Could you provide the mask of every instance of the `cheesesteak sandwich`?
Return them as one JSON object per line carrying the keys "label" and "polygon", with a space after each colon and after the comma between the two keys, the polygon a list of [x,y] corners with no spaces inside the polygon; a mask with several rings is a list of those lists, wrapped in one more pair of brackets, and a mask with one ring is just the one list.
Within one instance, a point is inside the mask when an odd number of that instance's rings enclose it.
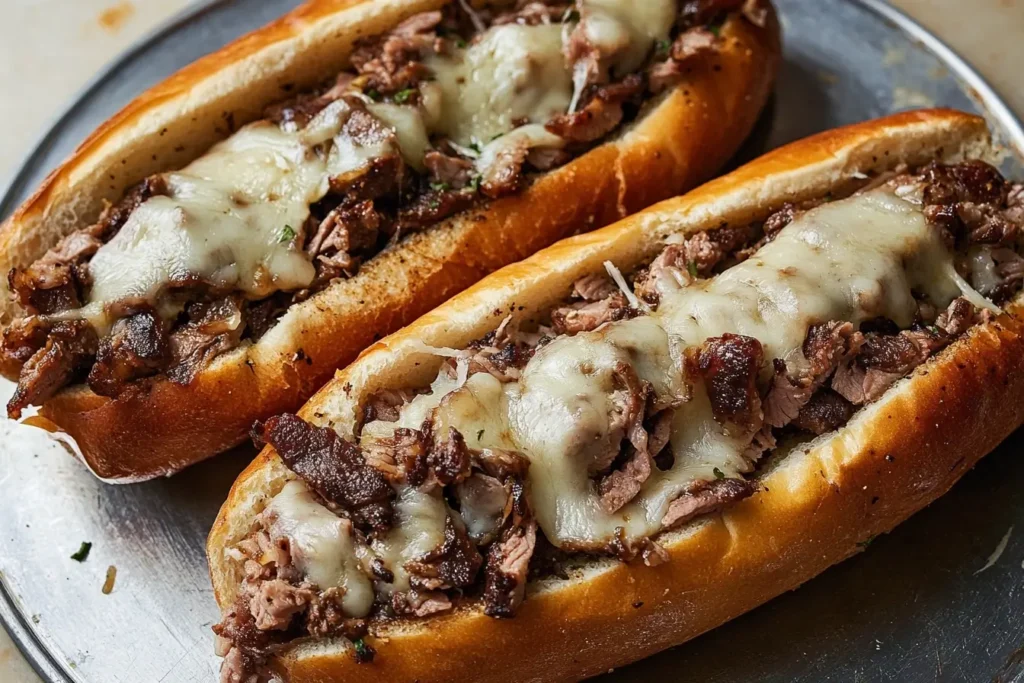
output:
{"label": "cheesesteak sandwich", "polygon": [[87,463],[99,477],[124,482],[170,473],[242,441],[253,421],[297,406],[362,349],[494,270],[573,233],[597,227],[703,181],[730,157],[751,128],[767,96],[779,56],[778,23],[769,3],[758,0],[656,0],[638,5],[622,0],[480,2],[432,0],[365,1],[312,0],[287,16],[194,64],[147,92],[95,132],[0,231],[1,370],[19,383],[7,413],[16,418],[29,405],[76,439]]}
{"label": "cheesesteak sandwich", "polygon": [[905,113],[828,132],[781,148],[681,198],[672,199],[592,234],[570,238],[492,276],[370,349],[315,396],[298,415],[282,414],[255,425],[254,440],[270,444],[236,482],[208,538],[208,559],[223,620],[215,628],[225,681],[263,680],[276,675],[295,681],[569,680],[593,675],[687,640],[799,585],[935,499],[1024,419],[1024,327],[1018,295],[1024,278],[1024,186],[1006,181],[990,163],[992,153],[984,120],[952,110]]}

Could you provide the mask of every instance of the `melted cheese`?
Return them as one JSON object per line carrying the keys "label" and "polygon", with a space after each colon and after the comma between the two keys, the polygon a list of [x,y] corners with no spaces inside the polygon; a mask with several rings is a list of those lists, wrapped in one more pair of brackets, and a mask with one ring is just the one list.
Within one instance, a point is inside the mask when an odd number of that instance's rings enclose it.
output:
{"label": "melted cheese", "polygon": [[554,115],[565,111],[572,95],[572,79],[562,56],[562,27],[554,24],[531,26],[508,24],[489,29],[466,49],[454,49],[451,55],[430,57],[426,62],[436,78],[430,93],[434,129],[462,146],[482,145],[510,131],[525,121],[542,124]]}
{"label": "melted cheese", "polygon": [[917,206],[882,188],[822,206],[801,215],[752,257],[709,280],[665,288],[659,310],[641,317],[612,323],[592,332],[558,339],[540,349],[522,371],[520,381],[497,387],[476,375],[439,405],[448,406],[443,419],[469,437],[479,430],[498,435],[504,448],[510,439],[531,462],[529,477],[532,507],[546,536],[557,546],[600,547],[613,540],[617,527],[624,529],[627,539],[636,540],[657,533],[671,501],[697,482],[714,480],[717,472],[735,478],[750,468],[742,454],[750,439],[727,434],[714,419],[707,394],[698,378],[688,378],[694,393],[673,416],[670,444],[675,458],[670,470],[654,470],[635,499],[614,514],[602,511],[589,468],[597,454],[619,446],[609,427],[617,386],[612,372],[617,363],[628,362],[642,380],[650,381],[656,398],[667,403],[685,393],[681,349],[729,332],[760,339],[767,364],[777,357],[796,364],[804,361],[800,350],[810,324],[843,319],[855,323],[883,315],[905,328],[912,323],[917,306],[912,290],[921,293],[940,309],[958,295],[985,302],[953,269],[952,257]]}
{"label": "melted cheese", "polygon": [[409,581],[410,573],[404,568],[407,562],[417,560],[443,544],[445,524],[448,516],[448,509],[439,491],[425,492],[405,485],[399,491],[394,506],[394,521],[392,529],[381,539],[373,541],[372,548],[374,552],[395,575],[392,583],[378,582],[378,590],[385,595],[395,591],[404,591],[410,588]]}
{"label": "melted cheese", "polygon": [[655,42],[667,40],[678,14],[676,0],[646,0],[639,2],[624,0],[581,0],[581,25],[588,42],[599,50],[605,58],[601,61],[605,67],[611,70],[611,78],[616,79],[625,76],[641,67],[653,49]]}
{"label": "melted cheese", "polygon": [[369,562],[369,550],[353,538],[351,522],[336,515],[316,501],[304,484],[299,481],[289,481],[268,506],[269,517],[272,521],[269,532],[273,538],[284,537],[289,539],[291,556],[296,566],[308,580],[322,590],[334,587],[343,588],[341,606],[347,616],[362,617],[370,613],[374,600],[373,584],[363,569]]}

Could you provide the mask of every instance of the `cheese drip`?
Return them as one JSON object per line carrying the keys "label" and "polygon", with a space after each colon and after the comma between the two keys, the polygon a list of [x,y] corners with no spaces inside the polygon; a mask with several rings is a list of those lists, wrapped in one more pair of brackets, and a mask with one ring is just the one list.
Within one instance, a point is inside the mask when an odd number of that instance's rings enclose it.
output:
{"label": "cheese drip", "polygon": [[316,501],[306,486],[301,481],[289,481],[271,501],[265,514],[270,521],[269,532],[272,538],[287,538],[293,562],[309,581],[322,590],[334,587],[342,588],[341,606],[346,616],[365,617],[372,608],[374,601],[374,590],[366,569],[371,561],[369,550],[354,538],[351,522],[336,515]]}
{"label": "cheese drip", "polygon": [[[750,439],[731,436],[714,420],[706,390],[697,378],[687,378],[693,396],[674,413],[670,443],[675,459],[670,470],[654,470],[635,499],[613,514],[602,510],[589,469],[596,454],[607,448],[616,383],[613,371],[619,362],[627,362],[642,380],[651,382],[656,399],[667,402],[685,391],[681,350],[725,333],[746,334],[762,342],[768,372],[772,358],[783,358],[795,368],[805,361],[800,348],[811,324],[842,319],[855,324],[882,315],[906,328],[912,323],[917,306],[912,290],[922,294],[941,308],[960,295],[984,302],[953,269],[952,256],[917,207],[883,187],[807,211],[747,260],[710,279],[685,287],[665,284],[660,307],[649,315],[608,324],[592,332],[561,338],[539,349],[523,370],[519,381],[496,387],[478,374],[441,401],[435,419],[460,429],[471,446],[516,448],[530,460],[529,485],[532,507],[547,538],[560,547],[599,548],[612,541],[619,526],[632,542],[657,533],[671,501],[698,482],[715,480],[716,470],[728,477],[740,477],[749,467],[742,454]],[[481,429],[487,437],[473,439]]]}
{"label": "cheese drip", "polygon": [[93,281],[85,308],[64,315],[87,318],[101,331],[109,325],[107,305],[124,300],[139,299],[161,304],[163,315],[175,315],[178,309],[159,298],[175,282],[205,281],[217,289],[240,291],[250,298],[258,299],[280,290],[294,290],[309,286],[316,272],[309,258],[292,239],[309,216],[310,206],[326,195],[330,179],[361,169],[374,158],[397,150],[393,139],[379,144],[353,140],[341,131],[352,109],[340,99],[323,110],[302,131],[286,130],[265,120],[244,127],[180,171],[166,174],[167,195],[149,198],[133,211],[120,231],[94,255],[88,266]]}

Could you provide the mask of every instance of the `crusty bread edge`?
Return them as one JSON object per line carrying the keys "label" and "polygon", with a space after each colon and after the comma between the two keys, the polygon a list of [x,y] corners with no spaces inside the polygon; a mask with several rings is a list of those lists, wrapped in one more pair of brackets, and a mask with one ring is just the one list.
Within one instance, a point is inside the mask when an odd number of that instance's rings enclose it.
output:
{"label": "crusty bread edge", "polygon": [[[845,428],[794,450],[761,479],[761,488],[753,497],[660,538],[672,559],[655,569],[638,562],[596,561],[588,571],[569,580],[530,586],[528,597],[514,620],[493,620],[471,606],[425,623],[401,620],[378,629],[370,640],[379,651],[373,664],[357,665],[343,640],[308,641],[288,648],[271,663],[289,681],[571,681],[631,662],[694,637],[806,581],[857,551],[866,540],[891,528],[939,496],[1024,420],[1024,402],[1006,399],[1024,393],[1024,327],[1019,300],[993,323],[975,328],[855,417]],[[398,333],[378,343],[314,397],[300,413],[307,419],[350,433],[358,400],[379,385],[394,386],[437,369],[411,347],[411,340],[456,348],[495,325],[489,310],[525,306],[527,313],[548,308],[579,277],[610,258],[626,271],[653,255],[664,234],[759,218],[784,201],[819,196],[852,173],[884,170],[898,163],[988,155],[990,148],[983,120],[946,109],[903,114],[831,131],[781,148],[681,198],[669,200],[603,230],[569,239],[496,273]],[[222,608],[231,605],[239,577],[221,551],[248,533],[254,515],[291,475],[269,447],[237,480],[211,531],[207,550],[216,597]]]}
{"label": "crusty bread edge", "polygon": [[[413,320],[493,270],[520,259],[568,235],[608,223],[704,181],[727,161],[750,131],[769,94],[780,56],[778,24],[773,14],[763,29],[734,16],[721,30],[726,43],[721,55],[696,57],[687,81],[659,100],[615,138],[556,170],[538,177],[525,192],[483,205],[411,238],[369,261],[355,278],[337,283],[295,307],[263,338],[219,357],[186,388],[161,378],[114,401],[94,394],[83,385],[71,386],[41,406],[41,415],[75,438],[86,465],[102,480],[124,483],[170,474],[241,442],[255,419],[295,408],[368,345]],[[253,90],[260,99],[268,82],[312,80],[310,54],[331,47],[332,67],[354,39],[413,12],[441,4],[441,0],[399,0],[366,4],[319,0],[303,6],[286,17],[197,63],[139,98],[97,132],[4,227],[0,239],[0,269],[30,262],[73,226],[65,217],[80,212],[67,207],[102,189],[85,182],[160,142],[153,134],[196,109],[210,110],[203,97]]]}

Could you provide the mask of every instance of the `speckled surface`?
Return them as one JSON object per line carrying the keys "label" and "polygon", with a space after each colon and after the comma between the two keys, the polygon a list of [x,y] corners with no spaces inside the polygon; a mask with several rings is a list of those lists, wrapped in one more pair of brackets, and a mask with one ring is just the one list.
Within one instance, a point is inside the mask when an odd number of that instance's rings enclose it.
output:
{"label": "speckled surface", "polygon": [[[5,183],[20,160],[65,104],[101,67],[131,43],[189,3],[182,0],[4,0],[4,20],[0,25],[0,115],[0,183]],[[1024,0],[976,0],[967,4],[958,0],[893,0],[895,4],[945,40],[987,78],[1020,116],[1024,116],[1024,23]],[[0,683],[34,683],[38,680],[0,628]]]}

